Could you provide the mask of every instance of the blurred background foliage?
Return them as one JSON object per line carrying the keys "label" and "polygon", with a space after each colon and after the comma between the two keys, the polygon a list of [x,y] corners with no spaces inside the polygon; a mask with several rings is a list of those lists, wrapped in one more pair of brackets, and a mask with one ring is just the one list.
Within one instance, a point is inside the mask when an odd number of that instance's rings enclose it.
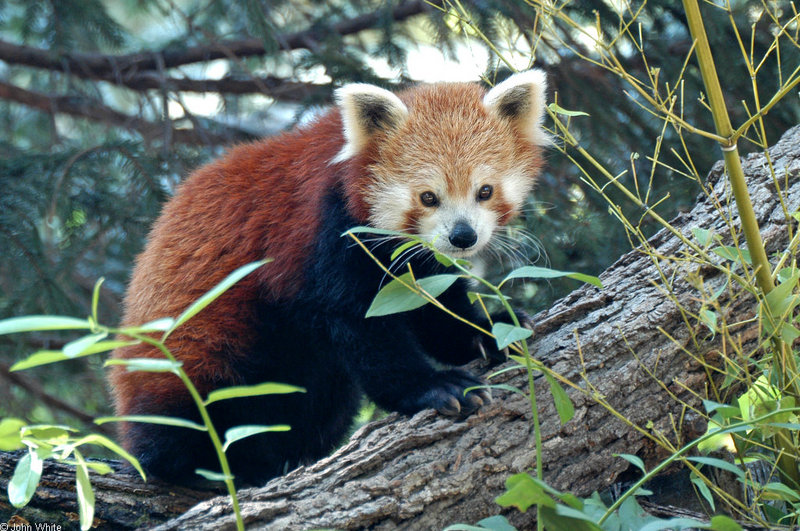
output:
{"label": "blurred background foliage", "polygon": [[[394,0],[0,0],[0,318],[39,313],[86,315],[94,280],[104,276],[100,315],[109,325],[118,323],[121,299],[134,258],[143,246],[149,226],[182,177],[232,144],[278,133],[329,105],[333,88],[350,81],[372,82],[392,89],[422,81],[498,81],[511,72],[534,66],[547,70],[552,93],[562,107],[590,114],[572,122],[584,147],[630,184],[635,177],[645,189],[651,178],[650,154],[661,137],[661,163],[681,167],[671,154],[678,137],[638,105],[636,96],[623,93],[621,80],[575,54],[594,55],[573,28],[550,25],[558,37],[541,33],[536,8],[523,0]],[[563,270],[599,273],[630,248],[629,238],[601,198],[580,180],[579,173],[563,155],[551,149],[543,176],[520,224],[538,239],[538,245],[522,244],[531,261]],[[99,361],[76,360],[26,374],[8,373],[9,364],[34,350],[59,348],[69,336],[5,337],[0,337],[0,416],[17,415],[34,422],[60,421],[73,423],[110,410]],[[679,0],[628,3],[622,0],[554,1],[584,26],[613,35],[618,32],[618,9],[642,10],[638,20],[647,63],[636,50],[621,42],[615,51],[628,71],[643,78],[648,70],[666,79],[677,79],[692,45]],[[752,99],[752,82],[743,66],[729,21],[711,3],[704,5],[706,26],[735,123],[746,117],[746,102]],[[698,191],[696,183],[661,164],[652,174],[651,204],[667,219],[692,204]],[[759,58],[772,43],[776,23],[764,14],[761,2],[730,0],[738,27],[753,30],[753,54]],[[515,286],[517,304],[533,314],[578,285],[574,280]],[[711,118],[702,100],[699,72],[691,61],[686,72],[684,111],[700,127],[711,129]],[[800,65],[796,51],[772,55],[759,74],[759,89],[773,94],[782,70]],[[772,143],[800,117],[795,97],[771,110],[767,142]],[[703,175],[721,155],[713,141],[693,138],[694,164]],[[462,8],[492,43],[482,42],[457,13]],[[774,12],[791,12],[791,2],[768,2]],[[644,219],[642,227],[647,234],[656,231]],[[495,274],[516,264],[497,265]],[[642,215],[629,210],[630,220]],[[500,61],[498,51],[513,64]]]}

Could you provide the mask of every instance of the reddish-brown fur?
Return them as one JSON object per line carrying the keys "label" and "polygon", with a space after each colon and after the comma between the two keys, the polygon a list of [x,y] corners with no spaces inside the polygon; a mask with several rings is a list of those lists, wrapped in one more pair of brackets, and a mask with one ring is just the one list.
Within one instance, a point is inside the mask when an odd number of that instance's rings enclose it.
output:
{"label": "reddish-brown fur", "polygon": [[[333,187],[333,172],[326,168],[342,145],[341,124],[337,113],[333,112],[323,120],[275,138],[236,147],[223,158],[201,168],[184,182],[151,231],[148,248],[138,257],[128,292],[122,326],[133,326],[162,317],[174,317],[240,265],[268,257],[274,260],[268,266],[241,281],[206,310],[173,333],[166,343],[203,394],[208,393],[217,381],[230,380],[229,362],[223,353],[238,351],[231,344],[246,345],[252,339],[253,303],[260,297],[276,300],[291,296],[301,281],[301,264],[306,257],[318,223],[321,197]],[[179,379],[170,374],[143,374],[118,368],[112,372],[111,381],[119,414],[128,414],[138,397],[146,396],[151,401],[168,403],[186,392]],[[158,351],[145,344],[118,350],[114,356],[123,358],[162,357]]]}

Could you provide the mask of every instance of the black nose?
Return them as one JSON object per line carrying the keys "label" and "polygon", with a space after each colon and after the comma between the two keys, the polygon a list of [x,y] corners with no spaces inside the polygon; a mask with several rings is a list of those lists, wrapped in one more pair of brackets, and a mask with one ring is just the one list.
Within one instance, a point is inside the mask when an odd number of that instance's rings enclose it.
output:
{"label": "black nose", "polygon": [[477,234],[469,224],[464,221],[458,221],[452,230],[449,236],[449,240],[451,244],[459,248],[464,249],[471,247],[477,240]]}

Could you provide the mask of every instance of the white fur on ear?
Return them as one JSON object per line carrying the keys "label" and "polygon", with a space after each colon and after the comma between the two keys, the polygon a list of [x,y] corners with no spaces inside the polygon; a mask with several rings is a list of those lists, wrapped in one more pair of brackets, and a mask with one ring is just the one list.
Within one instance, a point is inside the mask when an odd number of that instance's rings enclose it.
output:
{"label": "white fur on ear", "polygon": [[542,120],[545,113],[545,96],[547,85],[545,72],[537,69],[516,73],[491,89],[484,98],[483,103],[485,107],[502,118],[513,121],[525,136],[527,140],[536,145],[544,146],[551,143],[550,138],[542,128]]}
{"label": "white fur on ear", "polygon": [[366,145],[371,137],[378,131],[398,126],[408,116],[408,110],[404,103],[393,93],[373,85],[356,83],[346,85],[336,90],[335,98],[341,112],[345,144],[332,162],[340,162],[346,160],[359,153]]}

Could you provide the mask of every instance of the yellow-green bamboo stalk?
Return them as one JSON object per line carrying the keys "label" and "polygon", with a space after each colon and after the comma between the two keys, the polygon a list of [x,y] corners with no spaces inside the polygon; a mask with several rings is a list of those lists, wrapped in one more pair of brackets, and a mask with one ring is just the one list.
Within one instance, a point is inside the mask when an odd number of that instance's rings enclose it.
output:
{"label": "yellow-green bamboo stalk", "polygon": [[[757,285],[765,295],[775,287],[770,266],[763,243],[744,175],[736,142],[736,133],[731,124],[697,0],[682,0],[691,35],[695,44],[695,50],[717,134],[728,140],[721,144],[726,168],[755,271]],[[797,398],[800,394],[793,375],[798,374],[792,351],[777,335],[773,343],[775,347],[774,358],[781,366],[781,372],[786,390]],[[783,451],[779,459],[779,469],[794,483],[793,487],[800,485],[800,476],[796,462],[790,455],[795,451],[791,435],[782,429],[775,441]]]}

